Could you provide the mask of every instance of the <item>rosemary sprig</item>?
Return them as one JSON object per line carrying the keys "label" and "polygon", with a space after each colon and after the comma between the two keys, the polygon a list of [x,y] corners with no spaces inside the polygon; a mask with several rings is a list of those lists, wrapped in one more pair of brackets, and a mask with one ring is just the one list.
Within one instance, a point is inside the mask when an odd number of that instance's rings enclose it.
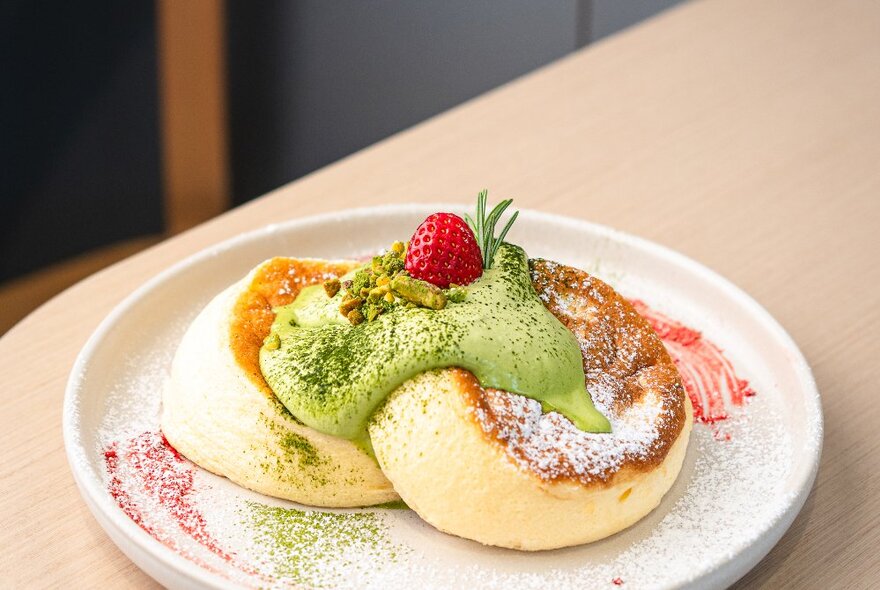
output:
{"label": "rosemary sprig", "polygon": [[465,221],[474,233],[481,251],[484,269],[491,268],[495,254],[503,241],[518,215],[518,211],[514,212],[497,238],[495,236],[495,227],[501,217],[512,202],[511,198],[497,204],[487,216],[486,212],[488,191],[484,189],[478,195],[475,219],[465,214]]}

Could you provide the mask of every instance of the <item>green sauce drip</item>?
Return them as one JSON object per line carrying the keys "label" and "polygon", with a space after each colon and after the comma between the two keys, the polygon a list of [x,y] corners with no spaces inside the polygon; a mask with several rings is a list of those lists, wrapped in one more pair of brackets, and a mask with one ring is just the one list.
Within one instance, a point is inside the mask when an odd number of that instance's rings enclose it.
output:
{"label": "green sauce drip", "polygon": [[501,389],[538,400],[546,410],[553,409],[568,417],[579,429],[590,432],[610,432],[609,421],[595,409],[585,386],[581,353],[575,337],[543,305],[531,285],[525,252],[516,246],[504,243],[498,252],[492,269],[466,288],[466,298],[441,310],[401,308],[353,327],[338,311],[340,295],[328,299],[321,286],[306,288],[292,304],[278,309],[269,339],[274,344],[259,351],[262,374],[279,399],[297,419],[321,432],[346,439],[365,439],[368,419],[389,393],[409,378],[433,368],[460,367],[471,371],[484,387]]}

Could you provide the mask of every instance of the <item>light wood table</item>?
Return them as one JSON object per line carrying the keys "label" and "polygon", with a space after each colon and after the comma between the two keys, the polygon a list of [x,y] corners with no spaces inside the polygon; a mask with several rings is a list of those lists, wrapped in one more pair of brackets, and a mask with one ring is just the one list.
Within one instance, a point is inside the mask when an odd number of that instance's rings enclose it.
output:
{"label": "light wood table", "polygon": [[864,588],[880,586],[880,402],[875,373],[880,349],[880,3],[868,1],[708,0],[683,6],[431,120],[97,274],[47,303],[0,339],[0,403],[2,407],[2,476],[0,586],[148,587],[154,584],[119,552],[91,517],[76,490],[63,454],[60,421],[63,388],[76,353],[103,316],[136,286],[181,258],[229,236],[272,222],[329,210],[389,202],[469,200],[485,186],[496,196],[514,197],[519,205],[596,221],[663,243],[714,268],[753,295],[787,328],[809,359],[822,393],[826,422],[825,447],[817,484],[793,527],[767,558],[740,583],[742,588]]}

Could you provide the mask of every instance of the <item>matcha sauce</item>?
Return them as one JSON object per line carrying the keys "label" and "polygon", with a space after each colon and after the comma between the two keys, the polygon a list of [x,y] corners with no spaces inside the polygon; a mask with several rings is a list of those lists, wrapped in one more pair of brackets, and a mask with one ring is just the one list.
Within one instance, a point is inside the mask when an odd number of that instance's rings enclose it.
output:
{"label": "matcha sauce", "polygon": [[329,299],[320,285],[304,289],[294,302],[278,309],[270,336],[260,352],[260,366],[265,379],[280,400],[297,419],[321,432],[346,439],[366,440],[367,420],[388,395],[406,380],[433,368],[459,367],[472,371],[483,387],[502,389],[540,401],[545,410],[558,410],[584,432],[610,432],[610,422],[595,409],[585,386],[581,353],[574,336],[542,304],[531,285],[525,252],[516,246],[504,243],[496,254],[494,266],[466,288],[466,298],[441,310],[400,308],[354,327],[338,312],[341,294]]}

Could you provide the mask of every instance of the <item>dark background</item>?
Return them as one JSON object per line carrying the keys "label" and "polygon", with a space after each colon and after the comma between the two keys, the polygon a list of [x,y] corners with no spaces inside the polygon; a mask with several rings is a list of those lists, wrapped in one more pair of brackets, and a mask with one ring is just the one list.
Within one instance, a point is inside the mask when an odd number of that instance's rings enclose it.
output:
{"label": "dark background", "polygon": [[0,9],[0,223],[0,281],[62,258],[135,235],[162,231],[154,9],[152,2],[20,2],[5,2]]}
{"label": "dark background", "polygon": [[[233,204],[244,202],[601,38],[677,2],[673,0],[499,0],[434,2],[429,0],[231,1],[226,2],[229,154]],[[163,228],[156,45],[156,7],[145,0],[73,2],[6,0],[0,8],[0,282],[97,247],[141,235],[162,234]]]}

